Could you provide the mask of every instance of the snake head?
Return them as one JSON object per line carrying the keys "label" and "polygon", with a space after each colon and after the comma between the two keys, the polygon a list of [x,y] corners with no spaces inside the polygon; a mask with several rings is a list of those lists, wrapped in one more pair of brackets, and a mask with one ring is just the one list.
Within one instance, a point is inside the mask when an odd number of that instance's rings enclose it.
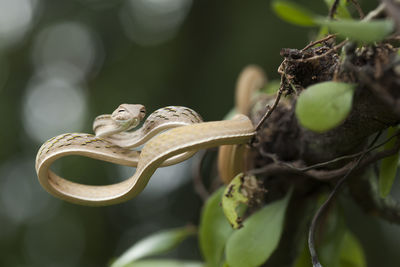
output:
{"label": "snake head", "polygon": [[111,115],[111,119],[119,125],[128,128],[125,130],[128,130],[135,127],[142,121],[145,116],[146,112],[144,106],[139,104],[121,104]]}

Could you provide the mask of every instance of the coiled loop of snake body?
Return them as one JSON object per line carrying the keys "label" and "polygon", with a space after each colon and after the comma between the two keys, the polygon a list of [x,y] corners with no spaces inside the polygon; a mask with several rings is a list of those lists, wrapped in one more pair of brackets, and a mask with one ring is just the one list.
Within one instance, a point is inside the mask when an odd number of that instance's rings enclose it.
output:
{"label": "coiled loop of snake body", "polygon": [[[231,120],[224,121],[204,122],[196,112],[186,107],[168,107],[160,109],[151,114],[140,129],[133,132],[126,131],[135,127],[144,116],[144,107],[140,105],[131,105],[123,104],[114,111],[112,115],[103,115],[96,118],[94,125],[94,130],[98,136],[82,133],[69,133],[60,135],[45,142],[39,150],[36,160],[36,169],[40,183],[48,192],[62,199],[79,204],[96,206],[103,205],[110,205],[128,200],[140,193],[146,185],[152,175],[158,167],[174,164],[186,159],[199,150],[222,145],[246,143],[254,134],[254,128],[250,120],[245,115],[237,115]],[[50,168],[54,161],[67,155],[79,155],[123,165],[138,167],[133,176],[122,182],[110,185],[98,186],[87,185],[71,182],[55,174]],[[139,151],[131,149],[144,144],[143,149]]]}

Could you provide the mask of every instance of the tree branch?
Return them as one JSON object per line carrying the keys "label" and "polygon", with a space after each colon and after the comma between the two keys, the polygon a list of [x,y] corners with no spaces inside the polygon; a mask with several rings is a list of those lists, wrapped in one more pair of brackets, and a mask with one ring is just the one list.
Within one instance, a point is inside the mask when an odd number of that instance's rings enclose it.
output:
{"label": "tree branch", "polygon": [[[400,131],[397,131],[396,133],[381,143],[375,146],[373,146],[361,152],[331,160],[327,162],[317,164],[304,168],[295,167],[299,163],[292,163],[277,161],[275,157],[275,162],[267,165],[263,167],[254,169],[247,171],[248,175],[262,175],[266,176],[279,175],[293,175],[319,180],[328,180],[335,179],[346,174],[351,169],[356,165],[358,165],[358,169],[366,168],[373,163],[378,161],[384,158],[398,153],[400,149],[400,140],[397,140],[396,145],[391,149],[377,152],[361,160],[359,164],[353,161],[337,169],[331,170],[319,170],[311,169],[310,167],[315,168],[350,157],[356,157],[364,154],[367,155],[371,151],[376,149],[382,146],[391,140],[391,139],[400,135]],[[272,157],[269,154],[268,157]]]}

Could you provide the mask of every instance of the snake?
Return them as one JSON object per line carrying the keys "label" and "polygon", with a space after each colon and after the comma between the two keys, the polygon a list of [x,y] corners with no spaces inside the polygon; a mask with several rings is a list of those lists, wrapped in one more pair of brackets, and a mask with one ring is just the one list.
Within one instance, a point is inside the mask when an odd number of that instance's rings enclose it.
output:
{"label": "snake", "polygon": [[[110,115],[101,115],[95,118],[93,125],[94,134],[82,133],[67,133],[56,136],[43,143],[37,154],[35,166],[38,178],[41,185],[47,192],[63,200],[82,205],[93,206],[104,206],[120,203],[131,199],[136,196],[144,189],[154,172],[160,167],[175,164],[187,159],[199,150],[226,145],[246,144],[255,134],[254,126],[246,115],[238,114],[229,120],[214,121],[204,122],[199,114],[190,108],[177,106],[170,106],[159,109],[150,114],[139,129],[131,131],[143,121],[146,111],[143,105],[137,104],[122,104]],[[105,185],[90,185],[73,182],[58,175],[51,168],[52,164],[57,160],[70,155],[77,155],[122,165],[136,167],[136,170],[132,176],[121,182]]]}
{"label": "snake", "polygon": [[[236,115],[237,114],[249,115],[255,93],[267,83],[267,77],[263,70],[259,66],[253,65],[249,65],[244,68],[239,75],[236,83],[235,94],[235,103],[234,107]],[[232,145],[228,145],[220,146],[218,152],[217,164],[219,176],[224,184],[229,184],[230,182],[237,174],[245,172],[249,167],[246,161],[248,159],[249,147],[242,144],[236,144]]]}

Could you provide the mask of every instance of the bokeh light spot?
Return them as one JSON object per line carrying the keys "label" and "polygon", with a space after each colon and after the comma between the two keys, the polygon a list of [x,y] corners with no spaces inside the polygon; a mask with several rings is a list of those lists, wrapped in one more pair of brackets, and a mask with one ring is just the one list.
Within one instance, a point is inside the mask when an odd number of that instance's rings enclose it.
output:
{"label": "bokeh light spot", "polygon": [[74,22],[65,22],[50,26],[41,31],[35,41],[33,52],[33,58],[34,64],[38,70],[49,65],[59,64],[60,62],[65,65],[71,65],[75,68],[78,69],[82,80],[102,58],[99,47],[100,47],[100,43],[93,32],[87,27],[81,24]]}
{"label": "bokeh light spot", "polygon": [[11,44],[23,37],[26,32],[31,24],[33,18],[35,6],[36,1],[28,0],[0,0],[0,38],[1,40],[0,45],[2,46]]}
{"label": "bokeh light spot", "polygon": [[40,142],[44,142],[51,137],[66,132],[77,131],[83,127],[84,120],[86,112],[86,95],[80,85],[73,84],[67,80],[59,78],[49,78],[45,79],[39,78],[31,82],[24,99],[23,108],[23,120],[26,131],[32,138]]}
{"label": "bokeh light spot", "polygon": [[120,15],[121,21],[126,34],[133,41],[141,45],[156,45],[167,41],[175,36],[188,13],[192,4],[192,0],[128,0],[126,4],[127,6],[122,7]]}
{"label": "bokeh light spot", "polygon": [[20,224],[36,221],[36,222],[52,216],[58,207],[58,203],[48,194],[43,190],[37,180],[32,160],[28,158],[23,158],[9,161],[0,165],[0,204],[3,215],[15,223]]}

